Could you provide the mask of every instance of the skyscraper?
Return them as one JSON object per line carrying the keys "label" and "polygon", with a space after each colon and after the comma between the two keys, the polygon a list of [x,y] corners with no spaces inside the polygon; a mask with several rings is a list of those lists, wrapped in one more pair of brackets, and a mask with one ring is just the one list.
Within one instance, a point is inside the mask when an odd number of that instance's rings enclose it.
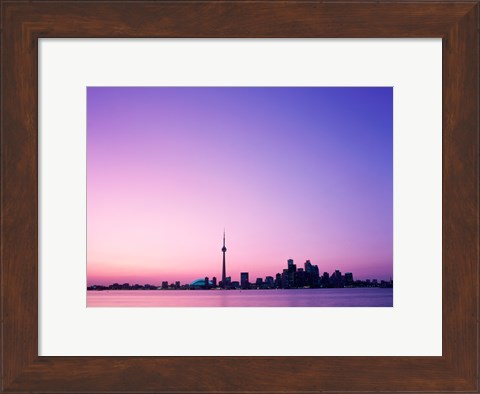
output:
{"label": "skyscraper", "polygon": [[353,274],[350,272],[346,272],[344,277],[345,281],[345,284],[348,286],[352,286],[354,283],[353,278]]}
{"label": "skyscraper", "polygon": [[222,286],[225,290],[226,286],[226,263],[225,254],[227,250],[225,246],[225,231],[224,229],[223,240],[223,246],[221,250],[222,250],[223,256],[222,276]]}
{"label": "skyscraper", "polygon": [[242,289],[248,289],[249,287],[249,273],[247,272],[241,272],[241,285]]}

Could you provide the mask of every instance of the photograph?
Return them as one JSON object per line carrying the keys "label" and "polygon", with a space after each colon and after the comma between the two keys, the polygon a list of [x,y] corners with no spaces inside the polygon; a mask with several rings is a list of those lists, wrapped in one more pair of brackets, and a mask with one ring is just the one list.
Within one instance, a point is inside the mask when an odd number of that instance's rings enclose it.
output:
{"label": "photograph", "polygon": [[393,307],[393,86],[331,87],[226,87],[88,86],[87,91],[87,224],[86,307]]}

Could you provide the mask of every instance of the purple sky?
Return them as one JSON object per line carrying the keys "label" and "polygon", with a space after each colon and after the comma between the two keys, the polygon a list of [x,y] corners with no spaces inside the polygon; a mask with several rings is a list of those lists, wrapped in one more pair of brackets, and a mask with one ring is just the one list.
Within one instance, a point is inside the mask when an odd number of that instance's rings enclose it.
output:
{"label": "purple sky", "polygon": [[354,279],[390,279],[393,271],[393,88],[237,88],[89,87],[87,92],[87,281],[89,285],[119,282],[160,284],[162,280],[188,282],[205,276],[221,278],[222,237],[225,226],[227,242],[227,275],[238,281],[241,271],[249,271],[251,280],[281,272],[291,257],[300,268],[308,258],[323,271],[353,272]]}

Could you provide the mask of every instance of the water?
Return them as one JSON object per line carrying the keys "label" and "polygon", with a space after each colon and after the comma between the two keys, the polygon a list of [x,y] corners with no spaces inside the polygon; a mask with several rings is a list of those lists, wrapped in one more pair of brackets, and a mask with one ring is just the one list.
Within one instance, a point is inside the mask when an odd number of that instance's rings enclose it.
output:
{"label": "water", "polygon": [[310,289],[270,290],[154,290],[95,291],[87,291],[87,307],[94,307],[393,307],[393,288],[340,288],[338,289]]}

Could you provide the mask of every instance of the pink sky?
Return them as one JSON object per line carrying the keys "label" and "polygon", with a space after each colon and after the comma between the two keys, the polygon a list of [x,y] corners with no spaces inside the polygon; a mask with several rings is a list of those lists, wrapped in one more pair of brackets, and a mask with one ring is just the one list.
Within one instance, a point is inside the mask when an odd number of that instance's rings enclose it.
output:
{"label": "pink sky", "polygon": [[222,236],[225,227],[227,243],[227,275],[238,281],[240,272],[249,271],[251,280],[282,272],[291,257],[300,268],[307,258],[319,266],[319,272],[339,270],[353,273],[355,279],[390,279],[393,270],[392,88],[87,88],[87,285],[119,283],[160,284],[162,280],[188,282],[207,276],[221,278]]}

